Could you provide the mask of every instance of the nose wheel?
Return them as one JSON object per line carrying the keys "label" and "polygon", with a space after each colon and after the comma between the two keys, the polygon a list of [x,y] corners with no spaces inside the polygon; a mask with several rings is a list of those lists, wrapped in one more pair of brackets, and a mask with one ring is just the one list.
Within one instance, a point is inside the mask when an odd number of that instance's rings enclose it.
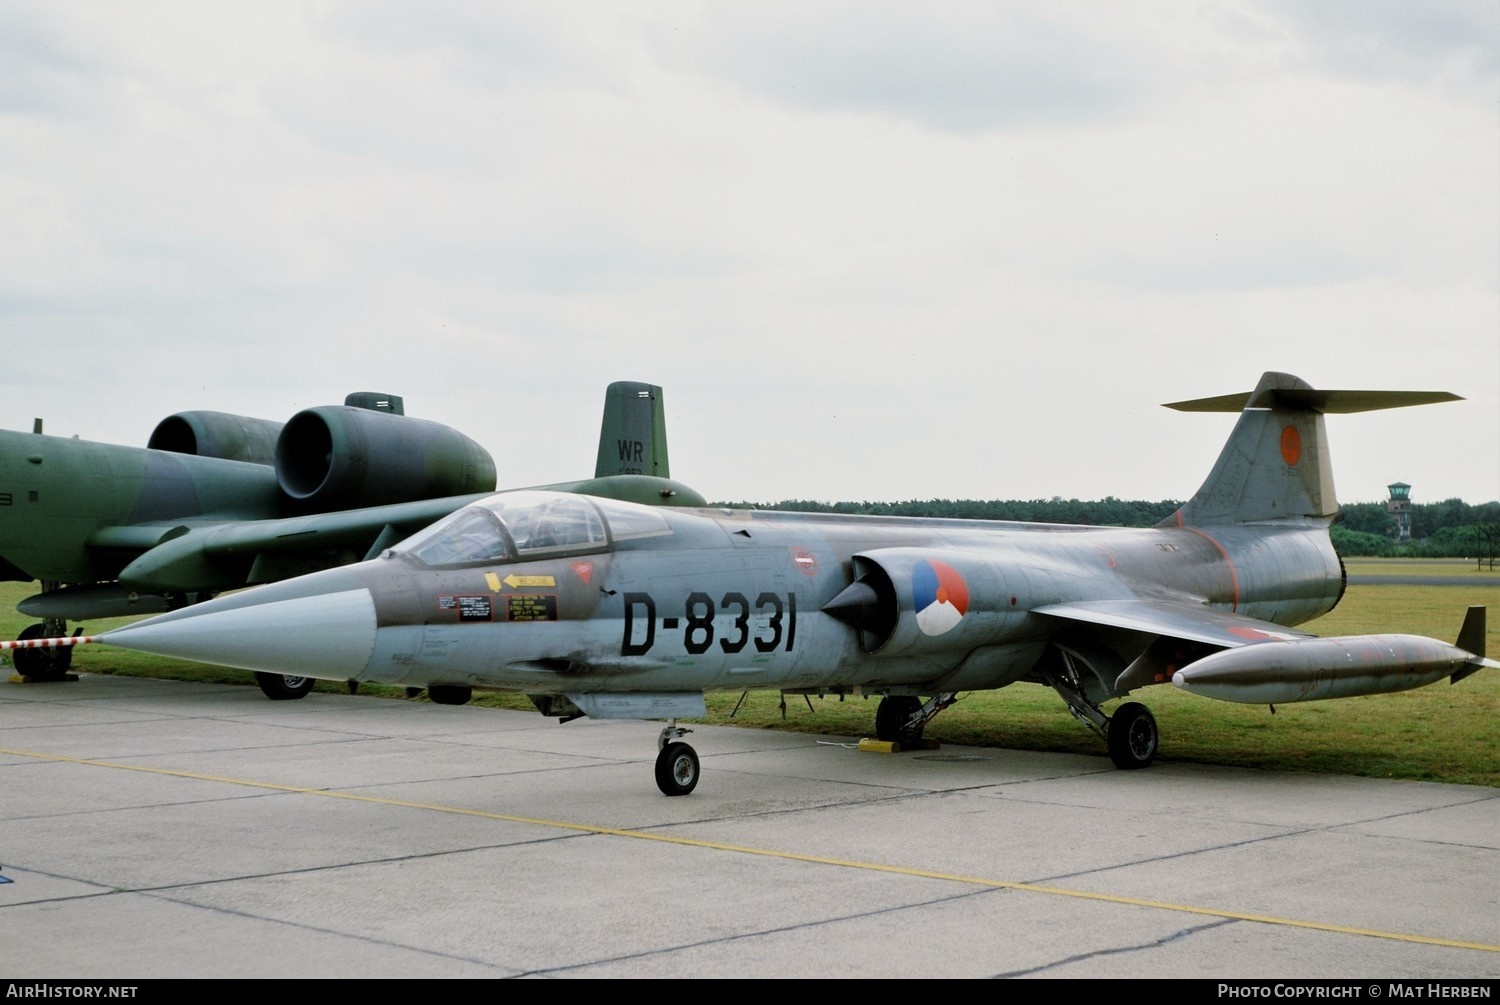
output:
{"label": "nose wheel", "polygon": [[680,796],[690,794],[696,786],[700,776],[699,758],[694,749],[679,738],[692,731],[676,725],[673,718],[662,731],[658,740],[659,752],[655,766],[655,779],[660,791],[666,796]]}

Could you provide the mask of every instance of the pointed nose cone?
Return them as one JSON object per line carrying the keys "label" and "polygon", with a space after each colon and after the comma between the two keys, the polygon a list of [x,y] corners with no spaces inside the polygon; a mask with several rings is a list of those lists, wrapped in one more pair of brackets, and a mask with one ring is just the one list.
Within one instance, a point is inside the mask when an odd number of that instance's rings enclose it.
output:
{"label": "pointed nose cone", "polygon": [[135,651],[249,670],[341,680],[361,677],[369,662],[376,640],[376,611],[371,593],[361,585],[332,592],[291,596],[277,583],[152,618],[103,633],[99,641]]}

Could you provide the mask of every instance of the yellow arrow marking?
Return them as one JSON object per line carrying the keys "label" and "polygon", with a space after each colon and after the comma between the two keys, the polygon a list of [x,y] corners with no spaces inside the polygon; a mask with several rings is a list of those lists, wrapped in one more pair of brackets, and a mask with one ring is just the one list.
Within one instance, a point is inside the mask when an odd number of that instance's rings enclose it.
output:
{"label": "yellow arrow marking", "polygon": [[555,578],[550,575],[542,575],[520,576],[511,574],[502,581],[511,588],[522,587],[555,587]]}

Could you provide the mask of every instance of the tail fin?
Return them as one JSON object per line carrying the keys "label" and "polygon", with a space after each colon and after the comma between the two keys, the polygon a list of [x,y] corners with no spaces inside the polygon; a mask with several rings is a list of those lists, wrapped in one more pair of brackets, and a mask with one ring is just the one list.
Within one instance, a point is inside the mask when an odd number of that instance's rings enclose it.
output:
{"label": "tail fin", "polygon": [[610,384],[607,389],[595,473],[596,478],[618,475],[646,475],[670,479],[662,387],[639,382],[619,381]]}
{"label": "tail fin", "polygon": [[1454,685],[1484,667],[1500,668],[1500,662],[1486,657],[1486,608],[1482,606],[1470,606],[1467,611],[1456,642],[1456,647],[1467,652],[1469,657],[1464,666],[1451,675],[1450,681]]}
{"label": "tail fin", "polygon": [[1241,412],[1240,418],[1208,478],[1193,497],[1162,526],[1208,526],[1287,519],[1332,519],[1338,512],[1328,454],[1323,417],[1324,413],[1349,413],[1463,399],[1447,392],[1320,390],[1289,374],[1266,372],[1253,392],[1170,403],[1165,407],[1194,412]]}

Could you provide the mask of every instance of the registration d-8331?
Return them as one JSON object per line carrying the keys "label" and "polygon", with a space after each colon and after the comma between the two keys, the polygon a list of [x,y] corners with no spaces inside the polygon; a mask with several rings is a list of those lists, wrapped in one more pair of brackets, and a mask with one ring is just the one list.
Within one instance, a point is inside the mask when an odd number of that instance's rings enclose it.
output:
{"label": "registration d-8331", "polygon": [[[696,591],[687,595],[681,614],[667,614],[658,618],[658,604],[650,593],[627,591],[624,595],[624,619],[622,656],[639,656],[648,653],[655,643],[659,627],[663,634],[681,632],[682,647],[689,654],[702,655],[715,645],[726,654],[736,654],[752,646],[756,652],[791,651],[795,640],[797,609],[795,593],[760,592],[752,601],[747,594],[731,591],[717,598],[706,592]],[[722,616],[729,619],[728,625],[716,627],[716,619]]]}

